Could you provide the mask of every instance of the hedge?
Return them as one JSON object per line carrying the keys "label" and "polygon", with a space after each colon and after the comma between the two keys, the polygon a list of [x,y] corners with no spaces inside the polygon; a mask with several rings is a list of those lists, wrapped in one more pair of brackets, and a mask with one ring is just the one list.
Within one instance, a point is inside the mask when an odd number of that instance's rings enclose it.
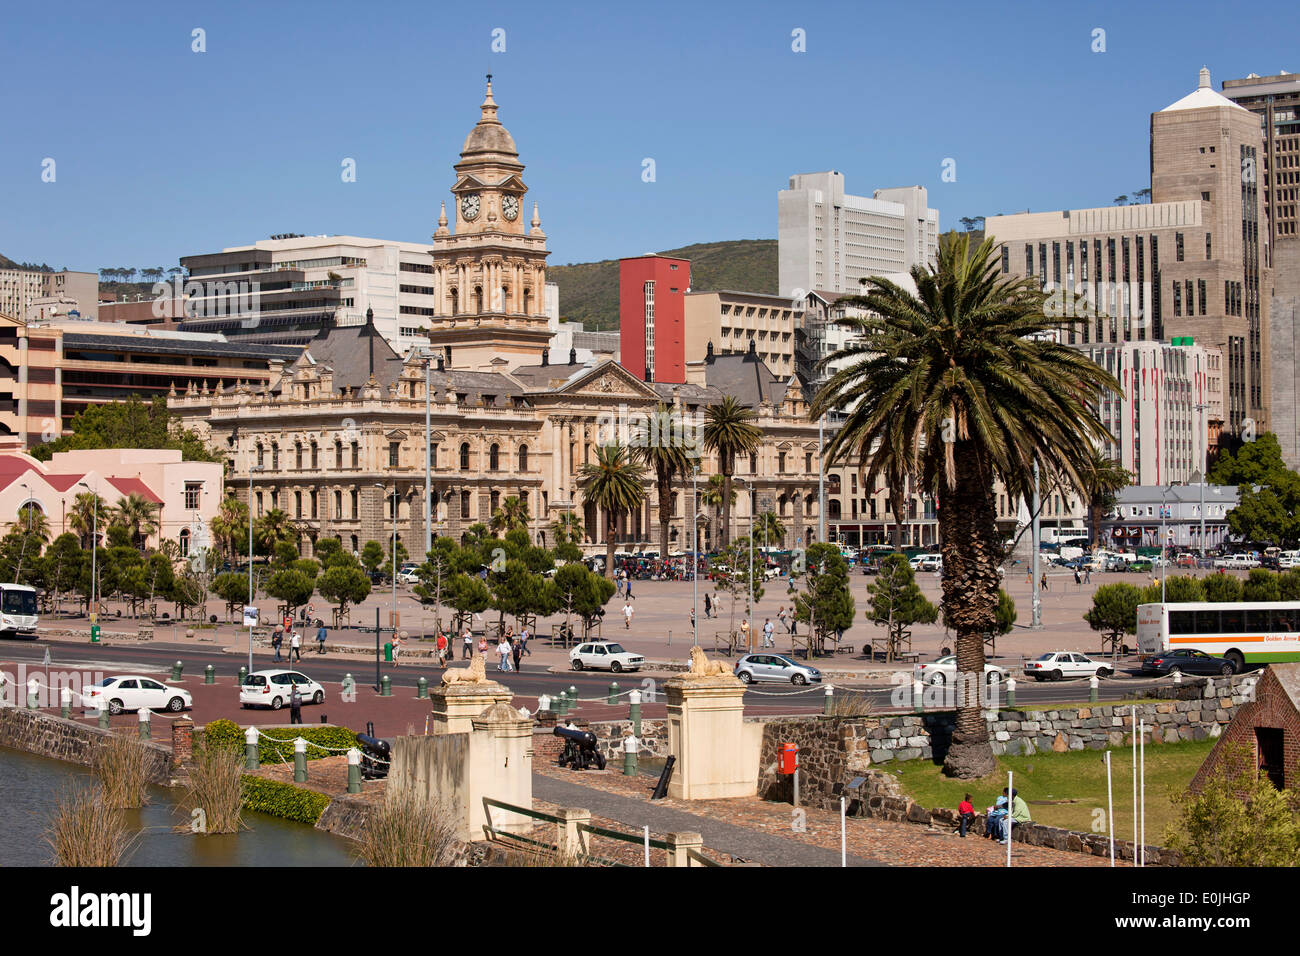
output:
{"label": "hedge", "polygon": [[243,805],[247,810],[308,824],[314,826],[331,800],[328,796],[287,783],[248,775],[243,775]]}
{"label": "hedge", "polygon": [[[341,755],[349,748],[358,746],[356,733],[348,728],[317,725],[291,725],[262,731],[259,741],[259,763],[292,763],[294,756],[293,741],[300,736],[315,746],[308,746],[305,754],[308,760]],[[245,729],[226,719],[218,719],[206,725],[203,732],[203,745],[212,748],[230,750],[242,756],[245,750]]]}

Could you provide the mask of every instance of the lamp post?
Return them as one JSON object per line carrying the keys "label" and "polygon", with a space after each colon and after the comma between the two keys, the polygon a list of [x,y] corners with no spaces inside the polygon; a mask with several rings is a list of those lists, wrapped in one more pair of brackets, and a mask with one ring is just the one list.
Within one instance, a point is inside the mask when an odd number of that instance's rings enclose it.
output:
{"label": "lamp post", "polygon": [[1162,490],[1161,519],[1161,545],[1160,549],[1161,571],[1161,604],[1165,603],[1165,592],[1167,571],[1166,548],[1167,542],[1166,521],[1169,509],[1166,496],[1176,485],[1172,482]]}
{"label": "lamp post", "polygon": [[749,532],[748,537],[749,559],[747,617],[750,619],[750,634],[753,630],[753,530],[754,506],[756,493],[753,482],[742,477],[738,477],[733,480],[745,485],[749,493]]}
{"label": "lamp post", "polygon": [[[392,495],[392,512],[393,524],[392,547],[392,609],[390,622],[395,635],[397,631],[397,580],[397,492],[397,488],[395,483]],[[375,487],[384,490],[384,484],[376,483]]]}
{"label": "lamp post", "polygon": [[1205,537],[1206,533],[1205,520],[1205,486],[1208,470],[1208,436],[1205,426],[1205,412],[1208,408],[1208,404],[1203,402],[1195,405],[1195,409],[1201,413],[1201,421],[1200,438],[1202,446],[1202,468],[1199,472],[1200,498],[1200,556],[1203,560],[1206,555]]}
{"label": "lamp post", "polygon": [[97,506],[99,497],[96,491],[92,490],[89,485],[84,482],[78,482],[78,486],[85,487],[93,496],[92,539],[91,545],[92,555],[92,580],[90,620],[93,625],[97,620],[98,605],[97,598]]}
{"label": "lamp post", "polygon": [[[248,607],[252,606],[255,600],[253,568],[253,473],[264,471],[264,466],[257,464],[250,464],[248,479],[248,513],[249,517],[248,532],[248,578],[249,592]],[[249,618],[248,673],[252,674],[253,668],[252,649],[253,645],[254,625],[253,621]],[[250,458],[252,453],[250,448]]]}
{"label": "lamp post", "polygon": [[693,535],[692,558],[693,606],[692,620],[693,634],[693,646],[698,645],[698,584],[699,556],[698,551],[699,535],[698,492],[698,461],[692,469],[692,488],[693,494],[692,513]]}
{"label": "lamp post", "polygon": [[818,521],[818,541],[826,542],[825,491],[824,483],[825,477],[825,466],[823,454],[824,442],[824,428],[825,416],[823,415],[819,420],[818,464],[819,470],[818,485],[819,497],[818,504],[819,508]]}
{"label": "lamp post", "polygon": [[23,540],[15,576],[16,583],[21,583],[22,563],[25,557],[25,550],[27,539],[30,535],[31,529],[30,511],[32,499],[30,487],[26,482],[21,484],[26,494],[26,499],[19,509],[23,522]]}

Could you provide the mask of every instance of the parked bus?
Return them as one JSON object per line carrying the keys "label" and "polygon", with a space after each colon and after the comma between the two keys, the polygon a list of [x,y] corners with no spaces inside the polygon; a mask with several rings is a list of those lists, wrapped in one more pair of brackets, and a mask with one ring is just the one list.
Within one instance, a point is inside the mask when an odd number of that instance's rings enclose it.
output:
{"label": "parked bus", "polygon": [[22,637],[35,638],[38,621],[37,594],[35,588],[23,585],[7,583],[0,583],[0,637]]}
{"label": "parked bus", "polygon": [[1246,664],[1263,664],[1280,661],[1300,661],[1300,602],[1250,602],[1216,603],[1188,602],[1139,605],[1137,613],[1137,634],[1139,655],[1143,659],[1179,648],[1198,650],[1229,662],[1239,674]]}

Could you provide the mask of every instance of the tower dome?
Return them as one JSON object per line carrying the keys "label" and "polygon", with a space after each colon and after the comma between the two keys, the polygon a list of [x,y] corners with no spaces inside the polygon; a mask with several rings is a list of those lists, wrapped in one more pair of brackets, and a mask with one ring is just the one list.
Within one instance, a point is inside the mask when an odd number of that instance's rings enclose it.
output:
{"label": "tower dome", "polygon": [[481,118],[468,135],[461,153],[462,160],[487,154],[496,154],[514,158],[518,156],[517,148],[512,137],[497,117],[497,107],[492,94],[491,76],[489,73],[485,99],[481,106]]}

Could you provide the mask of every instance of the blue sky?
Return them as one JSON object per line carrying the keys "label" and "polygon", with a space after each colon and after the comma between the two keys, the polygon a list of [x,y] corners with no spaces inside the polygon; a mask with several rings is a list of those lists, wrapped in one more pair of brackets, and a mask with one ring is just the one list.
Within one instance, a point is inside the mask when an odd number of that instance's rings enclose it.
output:
{"label": "blue sky", "polygon": [[[792,173],[839,169],[852,193],[911,184],[925,185],[946,229],[962,216],[1098,205],[1148,184],[1148,115],[1191,91],[1204,64],[1215,80],[1300,69],[1294,41],[1300,14],[1292,1],[1246,6],[1196,0],[1177,3],[562,3],[231,3],[10,5],[0,37],[0,72],[5,108],[0,144],[0,254],[88,271],[107,266],[173,266],[180,256],[248,243],[278,232],[349,234],[428,242],[491,71],[501,118],[519,145],[531,199],[539,200],[554,264],[631,255],[709,240],[776,237],[776,193]],[[341,182],[343,159],[356,159],[357,182]],[[956,159],[957,182],[940,181],[944,159]],[[206,53],[191,52],[193,29],[206,31]],[[1106,52],[1091,52],[1093,29],[1105,29]],[[795,29],[806,31],[806,53],[791,50]],[[41,182],[45,158],[55,159],[55,182]],[[655,182],[642,182],[643,159],[655,160]],[[496,28],[505,30],[505,53],[490,49]]]}

